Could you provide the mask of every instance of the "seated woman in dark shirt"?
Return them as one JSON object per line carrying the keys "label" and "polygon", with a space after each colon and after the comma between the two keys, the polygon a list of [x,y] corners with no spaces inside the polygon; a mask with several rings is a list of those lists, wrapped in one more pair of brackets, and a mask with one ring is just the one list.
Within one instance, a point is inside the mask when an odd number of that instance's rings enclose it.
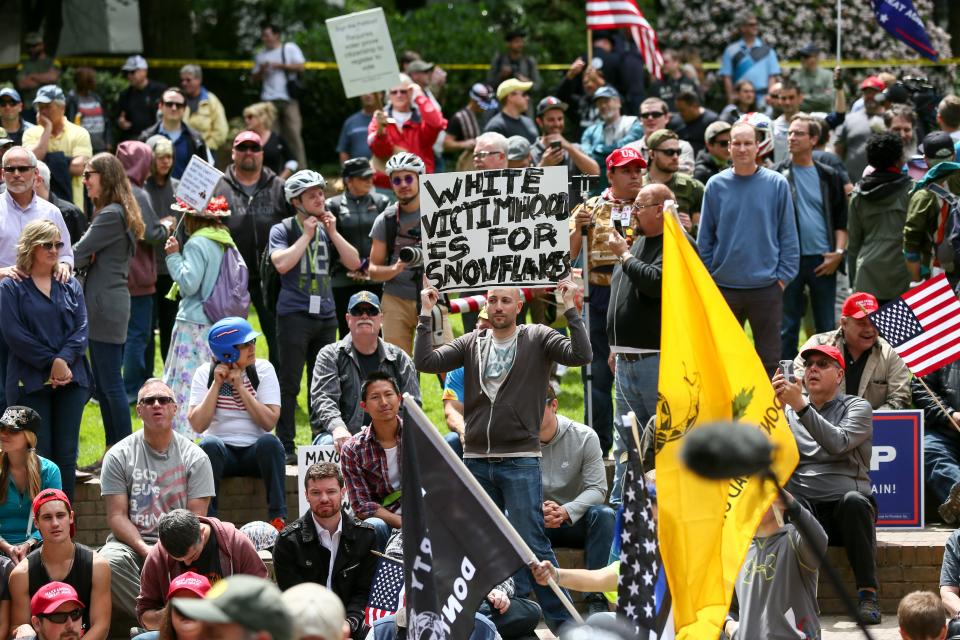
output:
{"label": "seated woman in dark shirt", "polygon": [[82,288],[74,277],[60,283],[53,275],[63,243],[58,229],[50,220],[32,221],[25,226],[18,241],[16,265],[21,276],[4,279],[0,286],[0,331],[9,347],[6,387],[7,402],[33,408],[42,418],[37,431],[37,453],[52,460],[60,468],[64,491],[71,497],[73,493],[80,426],[83,409],[90,395],[90,371],[85,356],[87,348],[87,315]]}

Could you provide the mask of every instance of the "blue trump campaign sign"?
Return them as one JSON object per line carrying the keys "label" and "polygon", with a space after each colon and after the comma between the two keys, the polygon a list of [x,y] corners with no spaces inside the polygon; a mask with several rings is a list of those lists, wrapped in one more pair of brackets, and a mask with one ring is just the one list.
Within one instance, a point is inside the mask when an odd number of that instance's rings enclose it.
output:
{"label": "blue trump campaign sign", "polygon": [[870,477],[879,512],[877,522],[877,528],[924,528],[923,510],[924,502],[923,459],[923,413],[918,410],[900,411],[874,411],[873,416],[873,440]]}
{"label": "blue trump campaign sign", "polygon": [[927,34],[923,23],[913,5],[912,0],[873,0],[874,12],[880,25],[891,35],[905,43],[930,60],[937,61],[938,55]]}

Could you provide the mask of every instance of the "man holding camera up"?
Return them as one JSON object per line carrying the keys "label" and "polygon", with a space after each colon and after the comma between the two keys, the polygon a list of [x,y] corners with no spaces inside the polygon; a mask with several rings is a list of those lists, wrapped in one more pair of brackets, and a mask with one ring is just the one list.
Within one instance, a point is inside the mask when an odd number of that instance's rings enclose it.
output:
{"label": "man holding camera up", "polygon": [[[372,280],[384,282],[382,303],[384,340],[401,348],[408,355],[412,355],[413,337],[418,321],[418,301],[423,272],[420,245],[420,176],[426,172],[423,159],[412,153],[400,150],[387,161],[385,171],[398,201],[384,210],[374,222],[370,235],[372,243],[369,259],[368,273]],[[452,330],[446,318],[446,311],[442,309],[440,315],[434,315],[434,331],[439,331],[438,322],[442,325],[443,343],[453,340]]]}

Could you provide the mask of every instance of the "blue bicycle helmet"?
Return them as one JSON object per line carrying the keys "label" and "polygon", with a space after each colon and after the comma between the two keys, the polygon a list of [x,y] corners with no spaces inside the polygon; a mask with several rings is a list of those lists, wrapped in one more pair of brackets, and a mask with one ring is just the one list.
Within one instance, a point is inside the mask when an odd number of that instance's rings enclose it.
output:
{"label": "blue bicycle helmet", "polygon": [[254,339],[262,334],[255,332],[247,320],[239,317],[226,317],[215,323],[211,328],[208,335],[208,345],[216,361],[228,364],[234,364],[241,356],[237,347]]}

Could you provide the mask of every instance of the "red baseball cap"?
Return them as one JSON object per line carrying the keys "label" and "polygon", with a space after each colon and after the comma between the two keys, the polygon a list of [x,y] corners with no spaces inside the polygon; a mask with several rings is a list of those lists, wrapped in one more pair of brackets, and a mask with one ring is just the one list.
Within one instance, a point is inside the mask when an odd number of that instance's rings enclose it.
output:
{"label": "red baseball cap", "polygon": [[262,139],[255,131],[241,131],[235,138],[233,144],[234,148],[245,142],[251,142],[262,146]]}
{"label": "red baseball cap", "polygon": [[[55,501],[64,501],[68,511],[72,511],[72,506],[70,501],[66,494],[61,489],[51,489],[41,490],[34,499],[32,503],[32,510],[35,521],[39,519],[39,511],[42,506],[48,502]],[[70,532],[71,539],[74,538],[76,530],[75,520],[71,525]]]}
{"label": "red baseball cap", "polygon": [[839,365],[841,370],[845,370],[845,362],[841,353],[836,347],[828,345],[821,345],[817,346],[813,346],[806,349],[800,354],[802,359],[806,360],[810,354],[819,353],[836,361]]}
{"label": "red baseball cap", "polygon": [[636,149],[629,147],[622,147],[616,149],[607,156],[606,161],[606,167],[608,171],[615,167],[620,167],[632,164],[639,164],[641,168],[646,168],[647,164],[640,153]]}
{"label": "red baseball cap", "polygon": [[166,598],[168,602],[179,591],[186,591],[194,594],[200,598],[204,597],[211,587],[209,579],[192,571],[188,571],[178,576],[171,581],[168,589]]}
{"label": "red baseball cap", "polygon": [[63,604],[71,602],[75,603],[81,608],[85,608],[85,605],[81,602],[77,593],[71,585],[61,582],[52,582],[45,585],[38,590],[30,600],[31,615],[37,616],[52,613]]}
{"label": "red baseball cap", "polygon": [[863,292],[859,292],[851,295],[844,302],[842,308],[842,316],[858,319],[864,318],[870,313],[874,312],[879,309],[879,304],[875,296],[871,294]]}
{"label": "red baseball cap", "polygon": [[886,89],[886,85],[884,83],[878,76],[872,75],[864,79],[859,86],[860,90],[871,89],[878,91],[882,91]]}

